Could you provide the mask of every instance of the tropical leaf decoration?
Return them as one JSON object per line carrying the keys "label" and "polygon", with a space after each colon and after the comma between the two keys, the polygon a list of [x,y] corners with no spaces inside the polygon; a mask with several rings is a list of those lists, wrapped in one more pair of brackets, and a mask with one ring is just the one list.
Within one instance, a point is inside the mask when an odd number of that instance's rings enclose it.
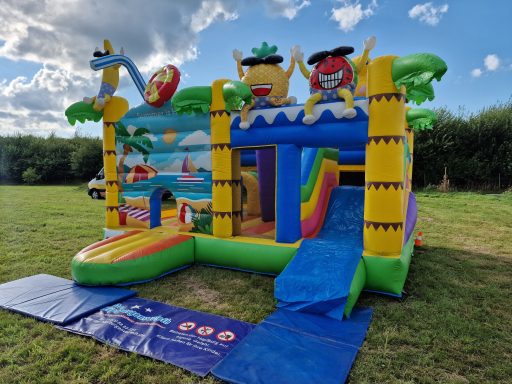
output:
{"label": "tropical leaf decoration", "polygon": [[74,126],[77,120],[81,123],[85,123],[87,121],[99,122],[103,116],[103,112],[94,110],[92,103],[86,103],[82,101],[74,103],[67,108],[65,112],[65,115],[70,125]]}
{"label": "tropical leaf decoration", "polygon": [[428,109],[418,108],[407,110],[406,114],[406,118],[408,123],[413,129],[418,131],[428,129],[432,129],[435,122],[436,122],[437,118],[436,113]]}
{"label": "tropical leaf decoration", "polygon": [[209,202],[206,208],[202,208],[200,212],[195,214],[192,219],[193,227],[190,232],[197,233],[209,234],[213,234],[213,217],[212,204],[213,203]]}
{"label": "tropical leaf decoration", "polygon": [[435,99],[435,95],[433,87],[431,83],[426,84],[412,87],[407,90],[407,99],[419,105],[427,100],[431,101]]}
{"label": "tropical leaf decoration", "polygon": [[[185,88],[176,93],[173,97],[171,101],[174,110],[179,114],[185,113],[189,115],[193,113],[204,114],[209,112],[212,99],[212,91],[210,86],[195,86],[193,87]],[[231,81],[224,84],[223,89],[223,94],[226,105],[226,109],[228,112],[232,110],[240,110],[244,103],[251,103],[253,95],[249,87],[245,84],[239,81]]]}
{"label": "tropical leaf decoration", "polygon": [[145,136],[151,132],[146,128],[139,127],[131,134],[124,125],[120,121],[115,125],[116,135],[116,142],[126,145],[142,154],[144,162],[147,163],[150,154],[150,150],[153,149],[153,145],[149,137]]}
{"label": "tropical leaf decoration", "polygon": [[430,83],[435,79],[439,82],[448,69],[446,63],[436,55],[425,53],[419,53],[397,58],[393,61],[392,68],[392,78],[398,90],[403,85],[406,87],[407,99],[419,104],[426,100],[434,100],[434,93]]}

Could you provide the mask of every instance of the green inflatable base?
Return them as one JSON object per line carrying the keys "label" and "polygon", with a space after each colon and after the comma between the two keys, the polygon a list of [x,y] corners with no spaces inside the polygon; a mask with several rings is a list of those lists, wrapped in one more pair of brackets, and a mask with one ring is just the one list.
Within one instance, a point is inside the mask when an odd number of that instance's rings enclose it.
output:
{"label": "green inflatable base", "polygon": [[400,258],[389,258],[377,256],[363,256],[366,269],[366,283],[364,289],[397,295],[401,295],[407,276],[414,247],[414,237],[412,234],[410,238],[406,243],[402,251]]}
{"label": "green inflatable base", "polygon": [[168,273],[185,267],[194,263],[194,238],[150,255],[117,263],[105,264],[86,262],[78,262],[74,257],[71,263],[72,277],[77,283],[85,285],[110,285],[133,284],[151,280]]}
{"label": "green inflatable base", "polygon": [[297,248],[281,246],[264,245],[260,244],[234,241],[210,237],[195,237],[195,261],[196,263],[267,274],[279,275],[296,253]]}
{"label": "green inflatable base", "polygon": [[361,259],[358,264],[350,287],[348,296],[344,311],[344,315],[348,318],[360,295],[365,286],[366,280],[366,270],[363,258]]}

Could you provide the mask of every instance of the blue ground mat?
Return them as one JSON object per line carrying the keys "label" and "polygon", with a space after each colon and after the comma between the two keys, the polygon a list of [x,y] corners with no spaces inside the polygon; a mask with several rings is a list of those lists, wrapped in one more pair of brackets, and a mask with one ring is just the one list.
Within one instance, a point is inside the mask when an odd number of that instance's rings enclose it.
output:
{"label": "blue ground mat", "polygon": [[98,310],[99,308],[113,304],[134,296],[136,292],[125,289],[106,287],[87,287],[78,285],[70,280],[46,274],[40,274],[5,283],[0,285],[0,307],[6,309],[33,317],[37,319],[57,324],[65,324],[80,318]]}
{"label": "blue ground mat", "polygon": [[275,284],[275,296],[278,301],[279,308],[297,311],[320,314],[341,320],[343,315],[352,280],[363,251],[363,232],[364,188],[344,186],[334,188],[331,193],[328,207],[322,229],[315,238],[303,240],[296,254],[292,260],[277,278]]}
{"label": "blue ground mat", "polygon": [[133,298],[120,303],[106,307],[84,318],[60,328],[72,332],[93,337],[97,340],[127,351],[133,352],[172,364],[188,370],[201,376],[207,375],[212,367],[224,358],[254,328],[252,324],[219,316],[190,310],[140,298]]}
{"label": "blue ground mat", "polygon": [[212,373],[217,377],[230,383],[244,383],[248,384],[265,383],[273,384],[286,383],[301,384],[320,383],[325,384],[345,382],[358,352],[364,340],[372,315],[372,310],[368,308],[354,308],[350,319],[342,321],[323,316],[285,310],[278,310],[263,321],[223,360],[213,368]]}

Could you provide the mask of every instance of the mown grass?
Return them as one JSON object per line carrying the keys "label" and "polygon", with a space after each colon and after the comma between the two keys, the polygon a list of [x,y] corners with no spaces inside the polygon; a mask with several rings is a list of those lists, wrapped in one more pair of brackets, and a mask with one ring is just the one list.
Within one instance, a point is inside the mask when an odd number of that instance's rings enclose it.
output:
{"label": "mown grass", "polygon": [[[512,213],[512,194],[497,195],[420,193],[418,199],[420,210],[418,229],[423,230],[426,246],[415,254],[406,286],[407,294],[402,301],[364,293],[359,304],[374,307],[374,317],[365,342],[350,375],[350,383],[425,383],[444,382],[453,383],[512,382],[512,376]],[[203,380],[179,368],[105,346],[90,339],[69,334],[44,323],[6,311],[0,311],[0,383],[215,383],[215,379],[208,377]],[[101,238],[103,222],[103,202],[89,200],[83,188],[66,186],[44,187],[0,186],[0,283],[38,273],[47,273],[70,278],[69,261],[79,249]],[[223,315],[251,322],[259,322],[274,310],[273,278],[233,271],[197,266],[153,282],[134,287],[140,296],[189,308]]]}

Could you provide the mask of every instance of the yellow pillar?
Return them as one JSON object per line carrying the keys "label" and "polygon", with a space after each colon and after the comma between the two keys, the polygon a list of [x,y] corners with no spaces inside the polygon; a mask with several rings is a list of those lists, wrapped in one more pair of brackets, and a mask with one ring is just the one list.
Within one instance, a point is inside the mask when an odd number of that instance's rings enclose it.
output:
{"label": "yellow pillar", "polygon": [[105,205],[106,211],[106,220],[105,224],[107,228],[119,227],[119,191],[116,160],[115,124],[120,120],[129,109],[128,103],[124,98],[113,96],[110,101],[106,103],[103,112],[103,155],[104,169],[106,188],[106,201]]}
{"label": "yellow pillar", "polygon": [[212,101],[210,109],[211,145],[212,173],[212,199],[213,221],[213,236],[225,238],[233,236],[233,205],[234,199],[232,185],[232,154],[230,138],[230,116],[226,109],[223,93],[223,85],[230,80],[220,79],[222,80],[215,80],[212,85]]}
{"label": "yellow pillar", "polygon": [[391,68],[395,56],[383,56],[372,61],[368,67],[368,80],[369,115],[368,138],[366,153],[364,231],[364,254],[394,257],[399,257],[401,253],[404,227],[404,181],[405,176],[404,151],[405,131],[404,127],[405,107],[405,89],[397,89],[391,77]]}

